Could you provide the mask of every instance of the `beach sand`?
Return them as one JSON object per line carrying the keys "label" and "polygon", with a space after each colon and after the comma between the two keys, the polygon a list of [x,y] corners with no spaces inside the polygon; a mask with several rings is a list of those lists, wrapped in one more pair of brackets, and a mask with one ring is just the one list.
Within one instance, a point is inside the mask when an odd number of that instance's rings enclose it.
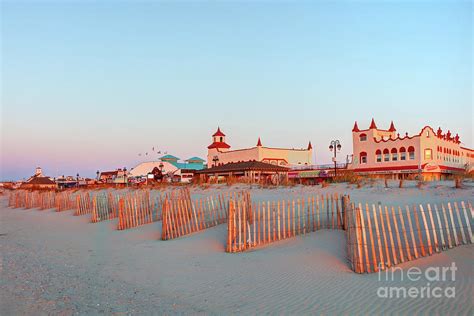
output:
{"label": "beach sand", "polygon": [[[0,200],[0,254],[1,258],[0,315],[77,314],[164,314],[187,313],[220,314],[238,313],[245,314],[278,313],[288,314],[339,313],[359,314],[404,313],[473,314],[473,245],[461,246],[438,254],[399,265],[405,271],[411,267],[419,267],[422,271],[429,267],[446,267],[455,262],[457,269],[454,281],[431,282],[430,287],[455,287],[455,298],[379,298],[377,294],[378,287],[426,287],[428,282],[424,277],[418,281],[400,280],[400,274],[392,281],[380,281],[378,274],[356,274],[350,269],[346,257],[344,231],[323,230],[279,242],[249,252],[233,254],[225,253],[226,225],[220,225],[192,235],[168,241],[160,241],[161,221],[125,231],[116,230],[117,220],[89,224],[89,216],[73,217],[73,211],[58,212],[7,208],[7,198],[3,196]],[[473,201],[474,191],[472,186],[459,190],[452,189],[452,183],[430,183],[422,191],[409,182],[404,189],[385,189],[381,183],[371,188],[357,189],[346,184],[333,185],[327,188],[302,186],[273,189],[252,189],[252,198],[259,200],[283,198],[287,199],[316,193],[329,192],[350,193],[353,201],[398,205],[466,200]],[[192,189],[196,196],[206,195],[222,191],[249,188],[244,185],[229,187],[223,185],[204,189]]]}

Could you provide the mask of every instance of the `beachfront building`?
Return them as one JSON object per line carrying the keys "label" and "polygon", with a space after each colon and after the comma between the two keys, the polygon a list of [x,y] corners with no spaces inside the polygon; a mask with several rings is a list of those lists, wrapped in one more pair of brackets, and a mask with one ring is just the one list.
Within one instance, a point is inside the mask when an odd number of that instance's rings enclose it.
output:
{"label": "beachfront building", "polygon": [[201,170],[196,172],[202,182],[218,182],[227,181],[227,179],[232,178],[246,181],[250,183],[266,183],[279,184],[288,180],[288,174],[289,168],[283,166],[279,166],[275,164],[271,164],[258,161],[246,161],[244,162],[233,162],[225,164],[222,164]]}
{"label": "beachfront building", "polygon": [[129,177],[142,178],[149,177],[153,174],[153,170],[157,171],[156,167],[162,173],[167,180],[175,182],[182,182],[186,183],[191,181],[196,171],[201,170],[205,168],[205,161],[198,157],[193,157],[188,159],[183,162],[180,162],[178,157],[171,155],[165,155],[157,161],[142,162],[130,170]]}
{"label": "beachfront building", "polygon": [[104,171],[100,173],[98,181],[102,183],[116,184],[117,183],[125,183],[125,179],[127,171],[124,167],[123,171],[120,167],[119,169],[111,171]]}
{"label": "beachfront building", "polygon": [[238,162],[253,161],[257,161],[285,167],[308,165],[312,165],[313,148],[310,141],[306,149],[299,149],[275,148],[263,146],[259,137],[256,146],[242,149],[230,150],[231,146],[226,143],[226,135],[218,128],[216,132],[212,136],[212,143],[208,147],[207,164],[208,168],[215,166]]}
{"label": "beachfront building", "polygon": [[474,151],[461,145],[459,134],[454,135],[448,130],[445,134],[440,127],[435,131],[431,126],[424,126],[418,134],[410,136],[406,133],[402,136],[397,131],[393,122],[388,129],[379,129],[373,119],[368,129],[359,129],[356,121],[352,130],[353,144],[353,161],[350,167],[355,173],[362,175],[371,175],[396,179],[413,178],[422,178],[426,180],[439,180],[447,178],[453,175],[471,171],[474,165]]}
{"label": "beachfront building", "polygon": [[43,175],[41,167],[37,167],[35,171],[35,174],[32,176],[26,181],[20,185],[21,190],[22,189],[56,189],[57,187],[56,183],[49,177],[47,177]]}

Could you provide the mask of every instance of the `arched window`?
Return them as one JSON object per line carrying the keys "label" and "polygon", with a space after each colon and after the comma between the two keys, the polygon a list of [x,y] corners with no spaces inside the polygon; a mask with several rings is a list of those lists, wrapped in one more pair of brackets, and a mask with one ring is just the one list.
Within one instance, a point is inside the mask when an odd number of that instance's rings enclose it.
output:
{"label": "arched window", "polygon": [[376,162],[382,162],[382,154],[381,150],[377,150],[375,154],[376,154]]}
{"label": "arched window", "polygon": [[398,153],[396,148],[392,148],[391,151],[392,161],[398,161]]}
{"label": "arched window", "polygon": [[360,163],[362,164],[366,164],[367,162],[367,153],[365,152],[361,152],[360,155]]}
{"label": "arched window", "polygon": [[366,141],[367,139],[367,135],[364,133],[363,133],[359,135],[360,141]]}
{"label": "arched window", "polygon": [[390,161],[390,156],[389,151],[388,149],[384,149],[383,152],[384,157],[384,161],[386,162]]}
{"label": "arched window", "polygon": [[401,147],[399,151],[400,153],[400,160],[402,161],[406,160],[406,151],[405,147]]}
{"label": "arched window", "polygon": [[413,146],[409,146],[411,147],[408,147],[408,151],[409,157],[410,160],[414,160],[415,158],[415,148]]}

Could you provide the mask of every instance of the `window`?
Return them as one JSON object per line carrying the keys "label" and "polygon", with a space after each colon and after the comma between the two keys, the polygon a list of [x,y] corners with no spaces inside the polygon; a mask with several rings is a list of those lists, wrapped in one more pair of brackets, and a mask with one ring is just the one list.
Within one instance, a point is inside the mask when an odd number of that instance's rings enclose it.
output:
{"label": "window", "polygon": [[413,146],[410,146],[408,149],[409,158],[410,160],[414,160],[415,158],[415,150]]}
{"label": "window", "polygon": [[223,137],[220,137],[220,142],[223,142]]}
{"label": "window", "polygon": [[392,148],[391,153],[392,157],[392,161],[397,161],[398,159],[398,153],[396,148]]}
{"label": "window", "polygon": [[367,153],[365,152],[361,152],[360,155],[360,163],[362,164],[366,164],[367,162]]}
{"label": "window", "polygon": [[425,160],[431,160],[432,158],[432,149],[425,149],[424,152],[424,156]]}
{"label": "window", "polygon": [[401,147],[399,151],[400,153],[400,160],[402,161],[406,160],[406,151],[405,147]]}
{"label": "window", "polygon": [[364,132],[363,134],[360,134],[359,139],[360,137],[360,141],[366,141],[367,140],[367,136]]}
{"label": "window", "polygon": [[390,161],[390,156],[389,151],[388,149],[384,149],[383,151],[384,157],[384,161],[386,162]]}
{"label": "window", "polygon": [[377,150],[376,153],[376,162],[382,162],[382,154],[381,150]]}

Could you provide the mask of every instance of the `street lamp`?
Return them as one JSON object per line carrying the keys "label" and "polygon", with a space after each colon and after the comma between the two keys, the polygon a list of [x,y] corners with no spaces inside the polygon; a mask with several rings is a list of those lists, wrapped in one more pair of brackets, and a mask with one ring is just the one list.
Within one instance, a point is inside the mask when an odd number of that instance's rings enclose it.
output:
{"label": "street lamp", "polygon": [[123,177],[124,177],[124,181],[125,185],[128,185],[128,182],[126,177],[127,175],[127,169],[125,166],[123,169],[124,174]]}
{"label": "street lamp", "polygon": [[99,175],[100,173],[98,169],[96,172],[97,177],[96,178],[98,182],[99,179]]}
{"label": "street lamp", "polygon": [[329,148],[330,151],[333,151],[334,155],[333,157],[334,165],[334,170],[335,174],[334,176],[336,179],[337,173],[337,164],[336,160],[337,152],[339,152],[340,151],[342,147],[339,140],[335,140],[331,141]]}
{"label": "street lamp", "polygon": [[212,161],[214,162],[214,166],[217,166],[217,161],[218,163],[219,159],[217,155],[213,157]]}
{"label": "street lamp", "polygon": [[77,183],[76,186],[79,187],[79,173],[76,174],[77,179]]}

